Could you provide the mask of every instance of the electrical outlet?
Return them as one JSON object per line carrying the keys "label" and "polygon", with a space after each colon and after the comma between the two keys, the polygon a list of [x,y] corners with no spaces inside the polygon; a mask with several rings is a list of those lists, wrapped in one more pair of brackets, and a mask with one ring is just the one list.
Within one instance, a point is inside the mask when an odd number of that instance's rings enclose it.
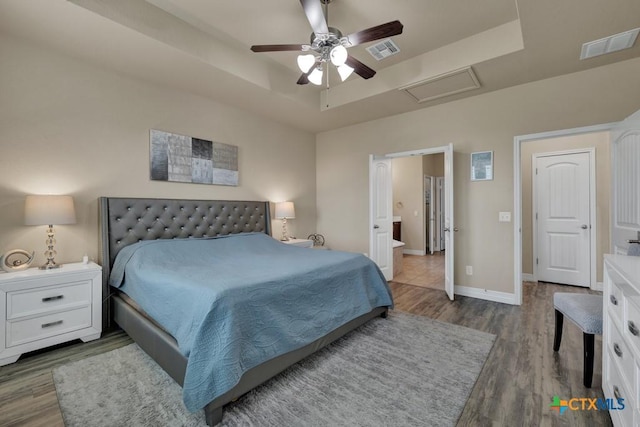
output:
{"label": "electrical outlet", "polygon": [[466,266],[466,275],[470,275],[469,276],[473,275],[473,267],[471,266]]}
{"label": "electrical outlet", "polygon": [[511,220],[511,212],[499,212],[499,221],[502,222],[510,222]]}

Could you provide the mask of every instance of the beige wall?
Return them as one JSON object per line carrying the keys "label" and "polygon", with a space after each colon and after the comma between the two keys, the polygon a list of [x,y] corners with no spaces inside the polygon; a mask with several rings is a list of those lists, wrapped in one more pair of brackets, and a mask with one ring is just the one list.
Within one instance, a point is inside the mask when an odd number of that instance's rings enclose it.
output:
{"label": "beige wall", "polygon": [[[74,196],[78,219],[78,224],[57,227],[58,261],[65,262],[80,260],[84,253],[96,259],[98,250],[97,197],[104,196],[295,201],[296,218],[289,222],[291,235],[306,236],[315,231],[316,220],[315,139],[313,135],[204,98],[137,80],[14,39],[0,37],[0,94],[0,253],[15,248],[36,250],[38,263],[43,262],[45,227],[28,227],[23,225],[23,203],[26,194],[68,194]],[[238,187],[159,182],[149,180],[149,131],[153,128],[238,145],[240,182]],[[275,235],[280,235],[280,221],[273,221]]]}
{"label": "beige wall", "polygon": [[[318,134],[317,139],[317,180],[318,232],[323,233],[333,248],[368,252],[369,242],[369,154],[383,154],[428,148],[454,143],[454,158],[455,224],[460,230],[455,235],[455,284],[504,292],[513,292],[514,238],[513,223],[498,223],[498,211],[513,211],[513,136],[584,126],[621,120],[640,108],[640,86],[636,83],[640,70],[640,58],[599,68],[536,82]],[[469,169],[470,152],[493,150],[495,178],[490,181],[470,182]],[[465,264],[473,266],[474,276],[464,275]]]}
{"label": "beige wall", "polygon": [[435,153],[437,154],[423,155],[423,174],[425,175],[437,177],[444,177],[444,153]]}
{"label": "beige wall", "polygon": [[534,154],[586,148],[595,148],[596,174],[596,239],[597,281],[602,282],[603,253],[609,253],[609,225],[610,191],[611,184],[610,175],[610,143],[609,132],[593,133],[524,142],[521,147],[522,205],[522,267],[523,273],[533,274],[533,230],[532,219],[533,215],[532,172],[532,160]]}
{"label": "beige wall", "polygon": [[392,160],[393,202],[393,215],[400,215],[402,218],[402,241],[405,243],[404,250],[417,251],[424,253],[425,244],[424,239],[424,226],[423,179],[423,171],[422,158],[418,156],[412,157],[397,158]]}

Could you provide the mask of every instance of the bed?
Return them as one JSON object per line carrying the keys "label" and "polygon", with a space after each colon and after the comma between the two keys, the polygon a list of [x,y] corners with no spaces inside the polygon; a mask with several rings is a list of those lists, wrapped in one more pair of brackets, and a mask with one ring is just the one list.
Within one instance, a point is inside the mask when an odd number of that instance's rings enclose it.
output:
{"label": "bed", "polygon": [[[376,266],[363,256],[335,251],[317,251],[285,245],[271,238],[269,203],[256,201],[225,201],[119,198],[99,198],[101,225],[101,250],[104,296],[110,295],[104,311],[107,324],[113,320],[183,388],[187,408],[203,407],[207,424],[213,426],[221,421],[223,406],[376,316],[385,316],[392,302],[388,287]],[[216,362],[201,356],[227,347],[215,340],[211,348],[200,349],[198,339],[184,340],[183,329],[190,329],[179,322],[199,326],[199,337],[222,333],[218,329],[233,330],[236,335],[229,340],[235,344],[237,336],[263,340],[270,334],[241,328],[253,323],[276,332],[278,343],[253,343],[252,351],[235,350],[242,358],[242,369],[236,373],[237,362],[228,351],[221,356],[226,360],[233,359],[229,369],[215,369]],[[159,295],[167,301],[165,286],[196,288],[203,302],[211,296],[211,308],[204,321],[171,317],[158,308],[163,302],[152,302]],[[306,315],[311,306],[305,306],[305,294],[297,300],[289,298],[296,286],[303,292],[323,293],[319,279],[324,277],[328,296],[310,316]],[[243,294],[265,293],[265,302],[247,311]],[[336,301],[337,289],[346,293],[340,297],[354,306],[340,308],[339,313],[325,313]],[[292,322],[293,325],[310,325],[291,333],[282,320],[297,315],[311,323]],[[232,304],[226,287],[221,300],[221,283],[245,289]],[[173,253],[169,257],[173,264],[148,266],[151,258]],[[172,284],[160,283],[175,270],[184,283]],[[202,264],[201,270],[190,267],[200,259],[218,261],[218,267]],[[287,297],[275,311],[274,295],[277,291]],[[215,277],[214,290],[199,287],[209,277]],[[234,326],[229,328],[217,327],[226,321],[225,314],[234,320]],[[247,255],[224,258],[222,254],[230,254],[237,248]],[[193,371],[203,363],[214,366],[211,371]],[[243,321],[241,314],[248,311],[259,318]],[[189,398],[194,383],[205,390]],[[222,270],[235,268],[238,274],[223,275]],[[268,284],[258,283],[258,276],[266,276]],[[253,348],[268,349],[254,357]],[[295,260],[295,268],[288,265],[285,260]],[[285,270],[287,274],[280,278],[276,272]],[[196,310],[177,310],[190,315]],[[354,266],[353,271],[343,270],[347,265]],[[166,267],[164,273],[152,274]],[[335,262],[336,267],[328,267],[330,262]],[[339,280],[349,281],[335,286]],[[338,276],[328,274],[334,270]]]}

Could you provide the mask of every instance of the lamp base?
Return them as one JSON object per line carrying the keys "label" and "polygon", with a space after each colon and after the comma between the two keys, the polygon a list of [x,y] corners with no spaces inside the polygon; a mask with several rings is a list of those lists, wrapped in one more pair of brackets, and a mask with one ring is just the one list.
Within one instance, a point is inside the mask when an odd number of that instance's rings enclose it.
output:
{"label": "lamp base", "polygon": [[62,267],[62,264],[56,264],[55,262],[51,261],[52,262],[47,262],[47,263],[39,267],[37,267],[41,270],[45,270],[56,269]]}

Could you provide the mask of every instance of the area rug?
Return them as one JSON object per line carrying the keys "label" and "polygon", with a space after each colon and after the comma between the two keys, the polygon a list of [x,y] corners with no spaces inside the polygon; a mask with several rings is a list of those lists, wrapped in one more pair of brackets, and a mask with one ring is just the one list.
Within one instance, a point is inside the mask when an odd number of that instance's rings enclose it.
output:
{"label": "area rug", "polygon": [[[426,318],[392,311],[387,319],[376,318],[225,407],[222,426],[454,426],[460,416],[495,339],[494,335]],[[203,411],[189,413],[182,403],[181,388],[151,359],[135,343],[125,347],[55,368],[53,375],[62,414],[67,427],[84,426],[206,426]]]}

